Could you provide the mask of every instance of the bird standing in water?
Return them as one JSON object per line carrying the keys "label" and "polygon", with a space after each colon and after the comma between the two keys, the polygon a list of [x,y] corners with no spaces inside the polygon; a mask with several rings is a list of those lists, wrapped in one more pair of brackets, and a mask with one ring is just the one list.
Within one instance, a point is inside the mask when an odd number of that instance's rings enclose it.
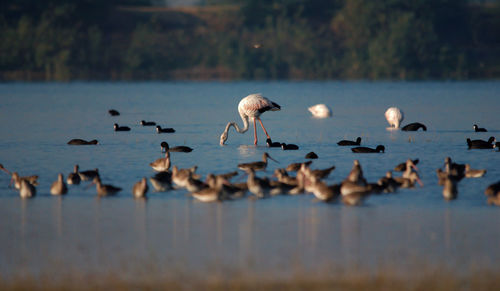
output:
{"label": "bird standing in water", "polygon": [[238,133],[245,133],[249,127],[249,123],[248,119],[251,118],[253,119],[254,131],[254,145],[257,145],[258,139],[257,140],[256,122],[257,119],[260,123],[262,128],[268,139],[271,139],[260,118],[261,114],[267,111],[278,111],[282,108],[277,103],[273,102],[260,94],[251,94],[244,98],[240,101],[238,107],[238,111],[243,122],[243,128],[239,127],[236,122],[229,122],[220,137],[220,145],[224,145],[228,138],[228,131],[232,125]]}

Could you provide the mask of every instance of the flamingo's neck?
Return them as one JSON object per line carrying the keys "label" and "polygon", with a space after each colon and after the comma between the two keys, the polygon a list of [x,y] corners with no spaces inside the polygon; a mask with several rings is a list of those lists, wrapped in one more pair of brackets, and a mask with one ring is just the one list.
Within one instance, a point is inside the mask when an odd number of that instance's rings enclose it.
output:
{"label": "flamingo's neck", "polygon": [[249,125],[248,116],[242,114],[239,116],[241,116],[243,123],[243,128],[240,128],[236,122],[228,122],[228,124],[227,124],[223,134],[225,134],[227,135],[229,130],[232,125],[238,133],[244,133],[249,130]]}

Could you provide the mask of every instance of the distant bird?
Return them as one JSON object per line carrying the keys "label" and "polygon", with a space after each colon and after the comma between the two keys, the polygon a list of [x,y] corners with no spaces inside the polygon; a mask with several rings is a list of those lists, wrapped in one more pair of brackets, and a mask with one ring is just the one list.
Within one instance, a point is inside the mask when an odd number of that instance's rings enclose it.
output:
{"label": "distant bird", "polygon": [[[398,164],[394,169],[394,171],[401,172],[407,171],[406,170],[406,168],[407,162],[405,162]],[[413,164],[416,165],[419,163],[419,159],[416,159],[412,160]]]}
{"label": "distant bird", "polygon": [[443,196],[447,201],[456,199],[458,194],[457,183],[458,181],[453,177],[449,175],[444,179],[443,192]]}
{"label": "distant bird", "polygon": [[112,116],[117,116],[121,114],[116,110],[114,109],[109,109],[111,110],[108,110],[108,113]]}
{"label": "distant bird", "polygon": [[408,124],[401,128],[402,131],[417,131],[421,128],[424,130],[422,131],[427,131],[427,127],[424,124],[416,122],[414,123],[412,123]]}
{"label": "distant bird", "polygon": [[21,181],[20,179],[20,190],[19,194],[21,198],[31,198],[35,196],[36,194],[36,190],[35,186],[30,183],[26,180],[22,179]]}
{"label": "distant bird", "polygon": [[171,163],[170,156],[170,152],[166,150],[165,157],[157,159],[149,164],[153,169],[154,170],[159,172],[163,171],[167,171],[170,169]]}
{"label": "distant bird", "polygon": [[337,198],[340,194],[340,185],[337,184],[329,186],[325,183],[313,176],[311,176],[310,179],[311,183],[310,190],[312,190],[313,195],[319,200],[325,202],[329,202]]}
{"label": "distant bird", "polygon": [[492,184],[491,184],[486,188],[484,193],[485,193],[486,196],[500,196],[500,181],[497,182]]}
{"label": "distant bird", "polygon": [[307,159],[318,159],[318,155],[317,154],[313,152],[310,152],[306,154],[305,157]]}
{"label": "distant bird", "polygon": [[480,139],[474,140],[469,139],[471,138],[467,138],[466,142],[467,140],[468,149],[490,149],[494,148],[494,144],[493,143],[495,140],[496,139],[492,136],[486,141]]}
{"label": "distant bird", "polygon": [[159,172],[155,174],[155,176],[149,178],[151,184],[155,190],[155,191],[160,192],[164,192],[173,189],[172,184],[172,173],[170,172],[162,171],[164,172]]}
{"label": "distant bird", "polygon": [[161,149],[163,153],[163,151],[174,152],[183,152],[187,153],[192,151],[193,149],[187,146],[177,146],[170,148],[168,143],[166,142],[161,142]]}
{"label": "distant bird", "polygon": [[97,145],[98,143],[98,141],[94,139],[94,140],[87,141],[82,139],[72,139],[66,143],[69,145]]}
{"label": "distant bird", "polygon": [[256,177],[255,172],[253,168],[249,168],[247,169],[248,175],[247,181],[248,189],[252,194],[253,194],[259,198],[263,198],[270,194],[271,188],[268,182],[263,179]]}
{"label": "distant bird", "polygon": [[282,143],[281,146],[282,150],[298,150],[299,148],[298,146],[294,144],[290,144]]}
{"label": "distant bird", "polygon": [[126,126],[119,126],[116,122],[114,125],[114,130],[117,131],[129,131],[131,130],[130,127]]}
{"label": "distant bird", "polygon": [[495,148],[499,148],[499,152],[500,150],[500,142],[495,142],[494,147]]}
{"label": "distant bird", "polygon": [[145,177],[142,178],[142,179],[134,184],[132,189],[132,193],[135,199],[136,198],[142,198],[146,197],[146,194],[148,190],[148,185]]}
{"label": "distant bird", "polygon": [[194,174],[198,166],[194,166],[190,168],[182,169],[177,169],[179,168],[175,165],[172,169],[172,180],[177,186],[182,187],[186,187],[188,183],[188,178]]}
{"label": "distant bird", "polygon": [[352,152],[355,153],[380,153],[380,152],[384,153],[385,151],[385,147],[382,145],[378,145],[375,149],[367,147],[357,147],[351,148]]}
{"label": "distant bird", "polygon": [[99,172],[97,168],[93,170],[89,170],[78,172],[78,173],[82,181],[90,181],[94,179],[95,177],[99,177]]}
{"label": "distant bird", "polygon": [[361,137],[357,137],[356,141],[346,140],[342,140],[337,143],[340,146],[353,146],[358,145],[358,147],[361,143]]}
{"label": "distant bird", "polygon": [[145,126],[155,126],[156,124],[156,122],[148,121],[147,123],[145,120],[141,120],[140,123],[140,125]]}
{"label": "distant bird", "polygon": [[445,172],[450,175],[459,182],[465,175],[465,164],[458,164],[453,162],[450,157],[446,157],[445,160]]}
{"label": "distant bird", "polygon": [[114,185],[103,185],[98,175],[93,180],[93,182],[96,186],[97,195],[101,197],[104,196],[111,196],[116,195],[120,190],[121,192],[122,188],[113,186]]}
{"label": "distant bird", "polygon": [[251,169],[255,171],[261,170],[265,170],[267,166],[268,160],[268,158],[276,162],[278,161],[274,160],[267,152],[265,153],[264,153],[262,157],[262,161],[253,162],[249,163],[244,163],[238,164],[238,168],[242,170],[246,170]]}
{"label": "distant bird", "polygon": [[486,132],[488,131],[484,128],[479,128],[476,123],[475,125],[474,123],[473,128],[475,132]]}
{"label": "distant bird", "polygon": [[386,110],[385,115],[386,120],[387,120],[391,127],[398,128],[399,128],[400,124],[404,118],[404,114],[399,108],[395,107],[390,107],[390,108]]}
{"label": "distant bird", "polygon": [[267,137],[266,142],[267,147],[281,147],[281,143],[279,142],[273,142],[269,137],[268,139]]}
{"label": "distant bird", "polygon": [[157,133],[174,133],[175,131],[175,129],[171,128],[163,128],[160,126],[156,126],[156,129]]}
{"label": "distant bird", "polygon": [[308,109],[314,117],[319,118],[326,118],[331,116],[332,115],[332,111],[327,105],[323,104],[318,104],[308,108]]}
{"label": "distant bird", "polygon": [[468,178],[478,178],[483,176],[486,174],[487,170],[483,169],[480,170],[476,169],[471,169],[470,164],[465,164],[465,177]]}
{"label": "distant bird", "polygon": [[62,195],[66,194],[68,189],[67,188],[66,184],[64,182],[63,177],[64,176],[60,173],[59,172],[57,181],[56,181],[51,185],[50,192],[53,195]]}
{"label": "distant bird", "polygon": [[228,122],[223,132],[220,137],[220,145],[224,145],[228,138],[228,131],[232,125],[238,133],[244,133],[248,130],[249,126],[249,118],[253,119],[254,131],[254,145],[257,145],[258,139],[257,141],[256,120],[260,122],[262,128],[268,139],[271,139],[265,128],[260,118],[261,114],[267,111],[279,111],[281,108],[277,103],[273,102],[260,94],[251,94],[244,98],[239,102],[238,109],[239,114],[243,122],[243,128],[239,127],[236,122]]}
{"label": "distant bird", "polygon": [[[286,171],[290,172],[294,172],[298,171],[301,167],[303,163],[291,163],[293,164],[289,164],[286,168]],[[313,162],[312,161],[308,161],[303,164],[309,165]]]}
{"label": "distant bird", "polygon": [[396,191],[399,186],[399,183],[393,178],[392,173],[391,171],[387,171],[385,176],[379,179],[378,181],[378,185],[382,186],[384,192],[388,193],[392,193]]}
{"label": "distant bird", "polygon": [[79,167],[80,166],[76,165],[74,167],[74,172],[68,174],[66,182],[70,185],[74,184],[75,185],[80,184],[81,179],[79,173]]}
{"label": "distant bird", "polygon": [[196,191],[192,192],[191,195],[196,199],[202,202],[213,202],[223,200],[226,198],[223,191],[223,187],[224,179],[221,177],[213,177],[213,185],[209,187],[205,187]]}
{"label": "distant bird", "polygon": [[16,189],[20,189],[21,187],[21,183],[22,181],[26,181],[30,184],[34,186],[37,186],[38,184],[38,175],[26,176],[21,177],[17,172],[13,172],[12,175],[11,179],[11,183],[14,182],[14,186]]}

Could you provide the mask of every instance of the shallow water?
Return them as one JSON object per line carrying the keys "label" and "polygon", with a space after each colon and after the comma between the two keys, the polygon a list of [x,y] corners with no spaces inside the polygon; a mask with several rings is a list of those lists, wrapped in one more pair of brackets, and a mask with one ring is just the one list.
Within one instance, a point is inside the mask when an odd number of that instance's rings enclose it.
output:
{"label": "shallow water", "polygon": [[[445,266],[461,271],[477,268],[493,268],[500,259],[496,247],[500,245],[499,208],[487,205],[483,189],[500,179],[500,153],[489,150],[467,150],[466,140],[499,135],[500,82],[375,82],[262,82],[206,83],[179,82],[175,83],[138,83],[0,84],[0,161],[6,168],[24,175],[36,174],[40,175],[37,198],[21,201],[17,192],[8,187],[10,177],[0,172],[0,275],[51,273],[54,268],[82,272],[132,272],[146,264],[161,269],[208,274],[233,270],[265,276],[290,276],[297,272],[318,272],[332,269],[373,271],[383,267],[408,273],[423,265]],[[316,202],[312,195],[282,196],[259,200],[248,198],[229,202],[204,204],[193,200],[184,190],[150,194],[148,200],[134,200],[131,195],[132,185],[142,177],[154,174],[148,163],[162,156],[159,144],[165,140],[172,146],[187,145],[195,148],[191,154],[172,153],[172,162],[182,168],[197,165],[200,175],[233,171],[238,163],[260,160],[263,152],[267,152],[280,163],[270,162],[267,172],[259,175],[270,175],[275,168],[303,160],[306,153],[313,151],[321,157],[313,162],[313,168],[337,167],[326,182],[337,183],[346,177],[354,159],[360,159],[367,180],[374,182],[399,163],[409,158],[420,158],[419,168],[424,187],[399,191],[396,195],[371,196],[362,208]],[[299,144],[301,150],[291,151],[264,147],[265,137],[258,127],[259,146],[254,148],[252,129],[243,136],[231,130],[226,147],[218,146],[219,136],[228,120],[242,124],[237,112],[238,101],[253,92],[260,92],[282,106],[282,111],[265,113],[261,118],[274,141]],[[97,199],[94,187],[71,186],[68,195],[62,198],[49,196],[49,187],[60,171],[66,176],[75,164],[79,164],[81,170],[99,168],[103,182],[125,188],[117,197]],[[478,179],[465,179],[459,183],[459,198],[451,202],[444,201],[435,173],[447,156],[460,163],[469,163],[475,168],[489,170],[485,177]],[[428,132],[388,131],[384,113],[389,106],[397,106],[405,112],[404,124],[418,121],[427,125]],[[360,135],[364,146],[386,145],[386,153],[369,155],[352,154],[349,147],[337,147],[336,142],[342,139],[354,139]],[[333,110],[333,118],[313,119],[306,108],[317,103],[327,103]],[[175,134],[156,134],[153,127],[141,127],[138,122],[142,119],[177,129]],[[65,144],[71,138],[98,139],[100,145],[79,147]],[[130,126],[131,132],[113,132],[113,123]],[[474,122],[490,131],[486,133],[476,133],[471,129]],[[113,118],[106,113],[112,107],[122,114]],[[241,174],[235,181],[243,181],[247,178]]]}

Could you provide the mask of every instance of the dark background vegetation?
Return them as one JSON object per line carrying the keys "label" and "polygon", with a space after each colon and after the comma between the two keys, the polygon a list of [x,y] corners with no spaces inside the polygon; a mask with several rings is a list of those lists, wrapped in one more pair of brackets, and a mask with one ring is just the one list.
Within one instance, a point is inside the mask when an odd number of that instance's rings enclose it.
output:
{"label": "dark background vegetation", "polygon": [[500,1],[430,0],[267,0],[201,1],[201,5],[185,7],[171,7],[152,5],[158,2],[147,0],[1,0],[0,5],[0,80],[97,80],[242,79],[380,79],[403,80],[428,79],[479,79],[500,78]]}

